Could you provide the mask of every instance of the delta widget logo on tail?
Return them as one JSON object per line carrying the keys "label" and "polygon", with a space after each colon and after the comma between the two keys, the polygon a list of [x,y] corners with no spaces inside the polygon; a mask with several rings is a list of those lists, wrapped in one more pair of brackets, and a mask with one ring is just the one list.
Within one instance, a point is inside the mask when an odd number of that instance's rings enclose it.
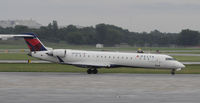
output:
{"label": "delta widget logo on tail", "polygon": [[42,46],[42,44],[35,34],[29,34],[27,35],[32,35],[35,37],[29,37],[25,38],[27,37],[24,38],[26,42],[27,43],[30,50],[33,51],[46,51],[47,50],[44,46],[43,44]]}

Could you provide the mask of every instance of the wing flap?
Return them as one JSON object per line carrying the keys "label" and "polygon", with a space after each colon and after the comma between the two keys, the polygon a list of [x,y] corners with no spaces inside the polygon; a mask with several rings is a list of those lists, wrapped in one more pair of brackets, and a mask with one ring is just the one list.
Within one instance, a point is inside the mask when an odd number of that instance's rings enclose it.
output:
{"label": "wing flap", "polygon": [[110,64],[108,63],[102,63],[88,62],[72,62],[67,64],[76,65],[88,66],[101,67],[110,67]]}

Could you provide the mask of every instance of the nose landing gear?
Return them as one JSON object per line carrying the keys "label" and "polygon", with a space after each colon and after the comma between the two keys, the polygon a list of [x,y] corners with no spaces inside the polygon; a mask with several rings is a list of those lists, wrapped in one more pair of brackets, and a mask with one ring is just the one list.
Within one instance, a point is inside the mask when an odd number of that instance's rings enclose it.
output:
{"label": "nose landing gear", "polygon": [[171,71],[171,75],[175,75],[175,73],[176,69],[172,69]]}
{"label": "nose landing gear", "polygon": [[90,74],[97,74],[98,72],[99,71],[95,68],[91,68],[87,70],[87,73]]}

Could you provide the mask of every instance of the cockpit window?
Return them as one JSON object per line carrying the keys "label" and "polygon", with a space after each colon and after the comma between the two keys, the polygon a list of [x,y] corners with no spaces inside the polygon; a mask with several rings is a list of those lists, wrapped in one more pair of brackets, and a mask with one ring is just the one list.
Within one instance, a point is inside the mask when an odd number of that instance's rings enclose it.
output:
{"label": "cockpit window", "polygon": [[175,60],[177,59],[171,58],[166,58],[166,60]]}

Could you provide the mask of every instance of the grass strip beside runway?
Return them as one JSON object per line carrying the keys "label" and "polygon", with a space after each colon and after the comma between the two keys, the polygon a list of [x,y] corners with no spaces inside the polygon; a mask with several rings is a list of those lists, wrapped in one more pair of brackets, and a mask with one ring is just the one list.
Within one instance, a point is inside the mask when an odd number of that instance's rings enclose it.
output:
{"label": "grass strip beside runway", "polygon": [[24,53],[0,53],[0,60],[29,60],[27,59],[34,60],[38,60],[35,58],[31,57]]}
{"label": "grass strip beside runway", "polygon": [[[75,66],[66,65],[56,64],[0,64],[0,72],[86,72],[87,69],[75,67]],[[99,69],[99,73],[136,73],[143,74],[141,73],[149,74],[147,73],[156,74],[166,74],[170,73],[170,70],[166,70],[150,69],[132,68],[115,68],[113,69]],[[186,68],[181,71],[176,72],[179,74],[200,74],[200,65],[186,65]]]}

